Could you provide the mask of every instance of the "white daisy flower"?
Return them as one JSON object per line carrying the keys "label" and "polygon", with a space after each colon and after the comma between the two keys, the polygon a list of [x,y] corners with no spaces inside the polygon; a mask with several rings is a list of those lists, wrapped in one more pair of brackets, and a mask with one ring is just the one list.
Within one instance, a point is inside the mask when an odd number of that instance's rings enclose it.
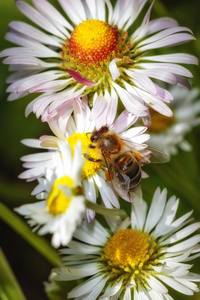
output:
{"label": "white daisy flower", "polygon": [[[90,137],[92,132],[96,129],[94,120],[90,122],[91,112],[88,105],[78,98],[72,102],[72,108],[74,112],[73,116],[70,115],[70,109],[66,111],[65,115],[62,113],[51,119],[49,124],[55,136],[43,136],[38,140],[29,139],[22,142],[28,146],[49,149],[49,153],[39,153],[22,157],[22,161],[25,162],[24,167],[28,169],[20,175],[20,178],[31,180],[43,176],[47,167],[53,169],[57,167],[55,162],[53,159],[54,155],[59,155],[61,150],[59,141],[70,144],[72,151],[78,140],[82,142],[83,159],[85,163],[83,168],[82,177],[82,183],[84,190],[85,196],[89,201],[96,202],[99,194],[100,194],[105,206],[109,208],[120,208],[117,194],[110,179],[107,175],[107,167],[105,162],[99,155],[99,149],[90,147],[91,143]],[[124,110],[113,123],[105,123],[111,132],[117,134],[117,136],[128,142],[137,143],[137,152],[146,147],[144,143],[149,138],[149,134],[144,134],[147,128],[143,126],[131,128],[128,128],[138,119],[126,110]],[[125,200],[130,201],[130,197],[127,192],[122,190],[121,192]],[[88,210],[88,219],[93,221],[94,215],[94,211]],[[104,120],[100,118],[97,123],[101,127]],[[87,156],[96,161],[91,161]],[[118,190],[118,194],[120,194],[120,190]]]}
{"label": "white daisy flower", "polygon": [[190,87],[185,77],[192,77],[191,72],[179,64],[197,64],[197,60],[194,56],[184,53],[179,53],[152,55],[151,50],[178,45],[195,39],[188,28],[179,26],[175,20],[167,17],[150,21],[151,4],[140,26],[134,32],[131,28],[147,1],[143,0],[118,0],[113,8],[110,0],[58,1],[67,17],[66,18],[46,0],[32,0],[34,7],[21,0],[16,0],[17,7],[24,15],[37,25],[40,29],[21,21],[14,21],[9,24],[10,29],[6,36],[7,40],[20,46],[3,50],[0,55],[5,58],[4,63],[10,65],[10,70],[15,72],[6,81],[11,84],[6,91],[10,93],[9,101],[18,99],[30,93],[41,93],[38,97],[27,106],[26,115],[33,111],[45,121],[51,118],[51,114],[56,113],[60,106],[77,97],[89,95],[89,101],[93,106],[91,119],[95,119],[96,114],[108,115],[112,113],[115,117],[119,97],[126,110],[138,116],[144,117],[148,115],[148,107],[151,107],[160,113],[172,117],[171,109],[164,103],[170,103],[173,98],[169,92],[152,81],[156,79],[175,85]]}
{"label": "white daisy flower", "polygon": [[156,113],[155,111],[151,110],[151,125],[149,129],[150,137],[148,144],[154,147],[163,151],[169,155],[173,155],[177,154],[179,149],[186,151],[191,151],[192,147],[185,137],[194,127],[200,124],[200,104],[199,93],[198,89],[193,89],[189,92],[176,87],[170,90],[173,95],[175,100],[172,104],[173,117],[169,118]]}
{"label": "white daisy flower", "polygon": [[[80,142],[74,149],[75,153],[73,158],[72,155],[70,145],[66,142],[59,141],[60,153],[56,152],[52,153],[40,153],[40,159],[45,162],[43,173],[43,177],[38,178],[39,184],[32,194],[37,194],[37,199],[46,199],[35,203],[23,205],[15,209],[19,213],[29,219],[28,223],[33,226],[38,230],[38,234],[43,235],[48,233],[52,234],[52,245],[56,247],[67,245],[71,239],[76,227],[81,224],[83,216],[86,210],[85,203],[85,198],[82,194],[80,184],[80,180],[83,166],[82,161],[82,147]],[[34,164],[33,175],[37,164],[38,156],[34,154],[28,157],[30,158],[26,164],[30,167],[31,164]],[[56,168],[52,169],[48,167],[47,162],[51,155],[52,164],[56,165]],[[30,162],[32,160],[35,164]]]}
{"label": "white daisy flower", "polygon": [[150,208],[147,213],[147,205],[140,195],[134,194],[131,213],[131,219],[127,218],[123,222],[117,217],[108,218],[109,229],[105,229],[97,220],[90,224],[84,222],[82,227],[77,229],[74,235],[76,239],[71,241],[66,249],[61,250],[64,255],[64,266],[54,271],[58,275],[53,279],[58,280],[67,281],[84,279],[81,284],[71,290],[68,294],[68,298],[80,300],[100,299],[109,300],[119,299],[128,300],[132,299],[151,300],[169,300],[173,298],[168,294],[168,286],[185,295],[191,295],[199,290],[195,282],[200,282],[200,276],[189,271],[192,265],[187,263],[193,259],[200,256],[200,249],[199,245],[200,239],[200,234],[192,235],[196,230],[200,228],[200,223],[190,223],[190,218],[192,211],[176,219],[175,218],[178,206],[178,200],[174,195],[166,202],[167,194],[166,188],[161,192],[159,188],[155,191]]}

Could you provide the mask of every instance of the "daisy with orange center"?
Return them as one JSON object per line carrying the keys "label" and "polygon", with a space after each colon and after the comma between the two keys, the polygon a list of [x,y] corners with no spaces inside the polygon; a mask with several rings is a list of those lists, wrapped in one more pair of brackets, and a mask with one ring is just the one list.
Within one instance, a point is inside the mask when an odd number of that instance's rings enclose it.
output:
{"label": "daisy with orange center", "polygon": [[[42,121],[48,121],[62,110],[66,111],[70,103],[78,97],[88,96],[88,100],[92,108],[91,120],[95,120],[99,117],[107,120],[114,119],[116,114],[119,100],[130,113],[142,117],[144,122],[149,123],[149,107],[164,115],[171,117],[173,113],[166,104],[174,100],[171,94],[153,81],[158,79],[173,85],[181,85],[190,88],[186,77],[192,77],[191,72],[179,64],[197,64],[197,60],[194,56],[184,53],[160,54],[159,48],[168,47],[184,43],[194,39],[193,35],[188,28],[178,26],[177,22],[170,18],[161,18],[150,21],[151,6],[148,10],[140,26],[131,31],[131,26],[137,18],[147,1],[143,0],[130,0],[126,2],[119,0],[113,7],[110,0],[78,1],[77,5],[74,5],[74,0],[57,0],[71,22],[70,24],[47,0],[32,0],[34,7],[20,0],[16,0],[16,4],[20,11],[35,23],[39,29],[25,23],[16,21],[10,23],[10,32],[5,36],[8,40],[20,46],[4,50],[0,54],[16,73],[12,74],[8,79],[10,85],[7,90],[10,94],[9,100],[18,99],[30,93],[40,93],[40,95],[27,106],[26,115],[32,112],[38,117],[42,116]],[[148,53],[151,49],[156,49],[157,54],[151,57]]]}

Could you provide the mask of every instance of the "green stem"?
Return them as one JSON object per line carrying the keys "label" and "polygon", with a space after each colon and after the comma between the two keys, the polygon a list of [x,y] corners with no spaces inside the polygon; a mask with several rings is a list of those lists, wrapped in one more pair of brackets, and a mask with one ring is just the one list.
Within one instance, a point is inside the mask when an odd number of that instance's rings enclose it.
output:
{"label": "green stem", "polygon": [[0,299],[14,300],[18,299],[19,300],[26,300],[26,299],[14,275],[4,254],[1,248],[0,249],[0,267],[1,265],[0,280],[1,284],[0,285]]}
{"label": "green stem", "polygon": [[122,209],[110,209],[105,207],[101,205],[96,204],[88,200],[87,199],[85,203],[87,208],[92,210],[99,214],[107,216],[119,216],[123,220],[127,218],[127,216],[126,212]]}
{"label": "green stem", "polygon": [[54,266],[59,266],[61,262],[61,260],[55,249],[51,247],[47,241],[43,238],[35,234],[25,222],[18,216],[9,209],[2,203],[0,203],[0,218],[19,234],[32,246],[46,259]]}

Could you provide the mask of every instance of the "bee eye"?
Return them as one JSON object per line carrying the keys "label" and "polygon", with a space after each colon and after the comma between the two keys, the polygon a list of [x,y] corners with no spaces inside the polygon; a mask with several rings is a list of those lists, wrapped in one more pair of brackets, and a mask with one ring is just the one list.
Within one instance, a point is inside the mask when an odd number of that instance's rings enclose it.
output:
{"label": "bee eye", "polygon": [[91,142],[96,142],[99,136],[99,134],[98,133],[94,133],[90,138]]}

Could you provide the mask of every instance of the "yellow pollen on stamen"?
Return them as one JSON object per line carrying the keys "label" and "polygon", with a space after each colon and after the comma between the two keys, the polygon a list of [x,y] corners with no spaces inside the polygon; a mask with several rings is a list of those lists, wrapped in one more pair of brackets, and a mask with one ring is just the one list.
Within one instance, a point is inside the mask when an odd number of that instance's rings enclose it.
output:
{"label": "yellow pollen on stamen", "polygon": [[148,260],[154,251],[156,244],[155,242],[152,243],[151,239],[148,233],[144,233],[138,230],[130,229],[125,230],[121,229],[111,237],[107,242],[103,250],[104,253],[102,257],[105,261],[106,260],[108,265],[116,270],[123,269],[125,272],[130,273],[137,275],[143,267],[143,266]]}
{"label": "yellow pollen on stamen", "polygon": [[71,189],[74,185],[73,179],[67,176],[64,176],[54,181],[51,191],[47,199],[47,208],[51,214],[56,215],[65,212],[68,208],[70,204],[72,198],[67,196],[62,189],[61,186],[65,186]]}
{"label": "yellow pollen on stamen", "polygon": [[[90,157],[96,160],[96,159],[100,159],[100,158],[96,152],[95,148],[93,149],[88,147],[91,143],[90,138],[90,134],[82,133],[75,133],[68,138],[68,143],[70,144],[72,152],[72,156],[74,152],[74,148],[78,141],[80,140],[82,144],[82,150],[83,154],[87,154]],[[86,160],[83,168],[82,177],[83,178],[87,178],[92,176],[102,167],[103,161],[101,162],[94,162],[87,159]]]}
{"label": "yellow pollen on stamen", "polygon": [[89,63],[90,62],[94,63],[97,62],[101,62],[105,58],[109,56],[112,52],[116,48],[118,41],[119,32],[116,27],[112,27],[107,23],[103,21],[91,19],[84,21],[75,27],[74,31],[73,31],[69,40],[69,46],[71,51],[81,62],[85,62]]}
{"label": "yellow pollen on stamen", "polygon": [[151,126],[149,128],[150,131],[154,132],[158,132],[166,130],[172,124],[174,120],[174,117],[168,117],[164,115],[162,115],[151,108],[149,108],[150,113],[151,117]]}

